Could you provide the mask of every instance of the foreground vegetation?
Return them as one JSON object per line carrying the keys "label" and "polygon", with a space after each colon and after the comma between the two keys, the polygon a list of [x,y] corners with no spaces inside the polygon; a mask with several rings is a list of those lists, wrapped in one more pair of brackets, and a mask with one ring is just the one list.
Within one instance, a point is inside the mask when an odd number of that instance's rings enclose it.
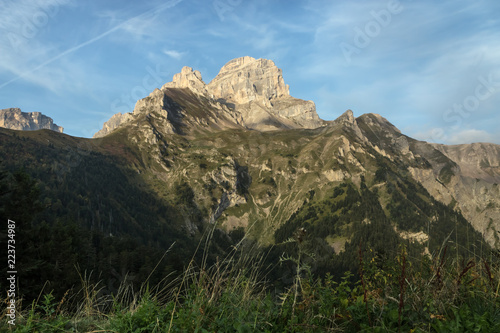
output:
{"label": "foreground vegetation", "polygon": [[304,246],[304,236],[299,229],[296,234],[286,241],[297,247],[299,256],[295,257],[282,256],[278,265],[291,261],[296,270],[291,284],[282,290],[271,290],[266,282],[266,275],[274,267],[262,267],[265,257],[244,255],[253,252],[241,243],[225,258],[208,267],[204,257],[198,266],[193,260],[183,274],[175,278],[165,277],[163,283],[151,287],[146,280],[141,290],[135,290],[124,283],[117,294],[111,297],[100,294],[100,285],[87,282],[87,276],[82,275],[82,289],[73,295],[66,294],[62,299],[55,299],[50,292],[43,291],[37,301],[18,309],[15,327],[8,324],[4,313],[1,326],[2,331],[30,332],[272,332],[500,332],[500,309],[499,305],[500,269],[498,258],[492,255],[486,261],[478,256],[466,261],[448,254],[446,244],[433,257],[409,258],[405,245],[401,245],[392,258],[383,260],[372,250],[359,246],[359,271],[356,276],[348,272],[337,282],[328,274],[323,278],[314,278],[303,258],[308,256]]}

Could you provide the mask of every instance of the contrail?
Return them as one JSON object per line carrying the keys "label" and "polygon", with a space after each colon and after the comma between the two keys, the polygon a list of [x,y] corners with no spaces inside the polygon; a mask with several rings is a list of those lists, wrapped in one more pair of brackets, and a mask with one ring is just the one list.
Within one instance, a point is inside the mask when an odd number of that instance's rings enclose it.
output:
{"label": "contrail", "polygon": [[143,13],[133,17],[121,23],[99,35],[78,45],[66,50],[54,57],[46,61],[32,69],[23,73],[16,77],[0,85],[0,89],[1,89],[10,84],[43,67],[67,55],[76,51],[101,39],[117,30],[129,22],[133,20],[138,18],[147,16],[151,14],[154,16],[158,14],[166,9],[173,7],[185,0],[174,0],[166,3],[155,8],[149,10]]}

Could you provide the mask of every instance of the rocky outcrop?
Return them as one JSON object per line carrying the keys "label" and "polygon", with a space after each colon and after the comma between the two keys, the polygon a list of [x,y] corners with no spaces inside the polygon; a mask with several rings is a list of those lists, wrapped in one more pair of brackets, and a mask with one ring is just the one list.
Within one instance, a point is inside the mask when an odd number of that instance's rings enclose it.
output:
{"label": "rocky outcrop", "polygon": [[123,113],[118,113],[114,115],[108,120],[108,121],[103,124],[103,128],[94,134],[93,138],[97,138],[105,136],[113,131],[121,125],[133,119],[133,115],[130,113],[121,114]]}
{"label": "rocky outcrop", "polygon": [[230,61],[222,67],[219,73],[208,85],[208,90],[217,98],[224,99],[227,103],[244,104],[254,101],[260,103],[264,106],[271,108],[273,105],[271,101],[278,98],[289,97],[289,86],[284,83],[282,74],[282,70],[276,67],[273,61],[264,59],[256,59],[246,56],[245,57],[234,59]]}
{"label": "rocky outcrop", "polygon": [[160,89],[163,90],[170,88],[188,88],[194,92],[204,95],[207,93],[206,85],[202,79],[201,72],[194,70],[190,67],[186,66],[182,68],[181,72],[174,75],[172,82],[167,83]]}
{"label": "rocky outcrop", "polygon": [[347,128],[354,133],[354,134],[359,140],[364,141],[365,137],[362,132],[358,125],[356,118],[355,118],[353,113],[351,109],[347,110],[343,113],[343,114],[333,121],[329,122],[328,126],[331,127],[339,126],[347,129]]}
{"label": "rocky outcrop", "polygon": [[247,56],[241,58],[233,59],[223,66],[219,73],[207,86],[208,92],[215,98],[233,107],[242,113],[245,123],[248,128],[259,130],[272,130],[282,128],[316,128],[324,124],[317,114],[314,102],[293,98],[289,93],[289,86],[285,84],[281,70],[271,60],[263,59],[256,59]]}
{"label": "rocky outcrop", "polygon": [[47,129],[62,133],[64,128],[55,124],[51,118],[46,116],[39,112],[23,112],[18,108],[9,108],[0,110],[0,127],[17,130],[31,131],[34,130]]}
{"label": "rocky outcrop", "polygon": [[207,184],[215,184],[220,185],[225,189],[222,195],[210,217],[210,223],[214,223],[223,213],[228,208],[237,205],[247,203],[247,196],[250,185],[252,181],[251,177],[246,166],[240,166],[236,160],[229,158],[225,164],[219,169],[215,170],[204,177],[204,182]]}

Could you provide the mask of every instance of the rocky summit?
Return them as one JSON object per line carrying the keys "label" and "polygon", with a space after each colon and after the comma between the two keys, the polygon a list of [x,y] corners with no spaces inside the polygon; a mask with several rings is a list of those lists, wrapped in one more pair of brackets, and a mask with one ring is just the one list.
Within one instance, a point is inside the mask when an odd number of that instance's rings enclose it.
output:
{"label": "rocky summit", "polygon": [[5,109],[0,109],[0,127],[17,130],[31,131],[34,130],[47,129],[62,133],[63,131],[63,127],[58,126],[53,122],[52,118],[46,116],[39,112],[23,112],[18,108],[9,108]]}
{"label": "rocky summit", "polygon": [[213,95],[226,101],[238,104],[246,104],[255,101],[269,108],[273,106],[271,101],[280,98],[289,97],[289,86],[285,84],[282,74],[282,70],[276,67],[273,61],[265,59],[255,59],[249,56],[231,60],[225,65],[221,69],[219,73],[209,84],[209,90]]}
{"label": "rocky summit", "polygon": [[301,100],[289,95],[289,86],[285,84],[282,72],[273,61],[265,59],[256,59],[246,56],[229,61],[222,67],[218,75],[208,84],[203,81],[201,73],[189,67],[183,67],[180,73],[174,75],[173,80],[152,92],[149,96],[137,102],[133,112],[129,114],[115,114],[94,137],[101,137],[107,135],[117,128],[126,124],[140,114],[154,110],[163,114],[168,121],[175,119],[179,120],[179,112],[182,112],[182,105],[177,111],[175,104],[168,105],[164,103],[175,94],[190,95],[210,107],[218,115],[217,119],[203,119],[206,115],[183,114],[184,120],[180,122],[185,125],[199,123],[208,125],[223,119],[224,127],[239,127],[261,131],[269,131],[281,129],[304,128],[315,128],[326,125],[317,115],[314,102]]}
{"label": "rocky summit", "polygon": [[219,73],[208,85],[208,92],[218,100],[230,105],[234,105],[234,108],[242,113],[246,127],[258,130],[273,130],[279,128],[316,128],[325,124],[317,115],[314,102],[297,99],[290,96],[289,91],[289,86],[285,84],[282,72],[271,60],[263,59],[255,59],[249,56],[231,60],[223,66]]}

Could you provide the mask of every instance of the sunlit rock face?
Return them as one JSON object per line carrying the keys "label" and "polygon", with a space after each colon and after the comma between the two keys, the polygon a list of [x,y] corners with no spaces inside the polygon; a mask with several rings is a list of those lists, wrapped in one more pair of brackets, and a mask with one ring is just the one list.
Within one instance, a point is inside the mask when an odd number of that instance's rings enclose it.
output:
{"label": "sunlit rock face", "polygon": [[23,112],[18,108],[9,108],[0,110],[0,127],[17,130],[23,130],[28,131],[32,130],[49,129],[58,132],[63,133],[63,127],[59,126],[54,123],[52,118],[46,116],[39,112]]}

